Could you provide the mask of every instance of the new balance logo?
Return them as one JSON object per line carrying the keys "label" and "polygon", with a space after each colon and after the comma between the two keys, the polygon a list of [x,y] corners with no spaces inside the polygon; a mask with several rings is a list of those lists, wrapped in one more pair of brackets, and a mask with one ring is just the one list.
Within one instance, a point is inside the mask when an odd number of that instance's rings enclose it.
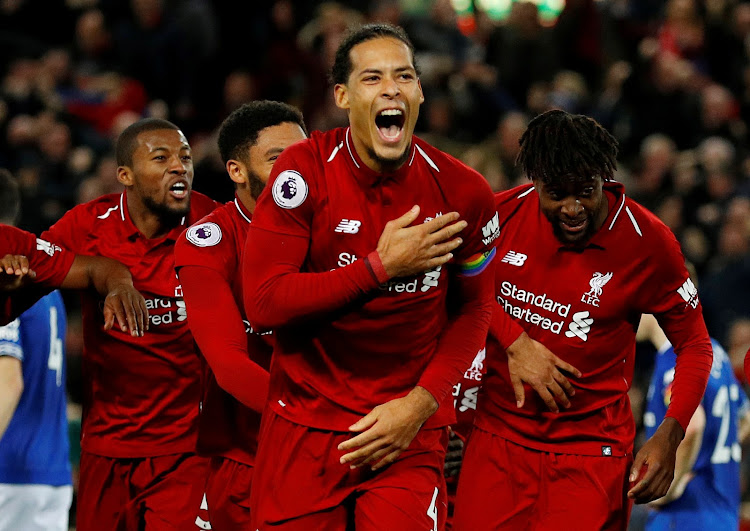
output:
{"label": "new balance logo", "polygon": [[587,311],[575,313],[572,317],[573,321],[569,324],[569,330],[564,334],[569,338],[577,337],[586,342],[594,320],[595,319],[589,317],[590,313]]}
{"label": "new balance logo", "polygon": [[688,305],[695,309],[698,304],[698,294],[697,289],[689,278],[685,282],[677,291],[678,293],[686,303]]}
{"label": "new balance logo", "polygon": [[503,263],[507,263],[514,266],[521,267],[525,262],[528,257],[527,255],[513,251],[509,251],[503,258],[501,261]]}
{"label": "new balance logo", "polygon": [[361,221],[356,220],[342,219],[338,225],[335,229],[335,232],[339,233],[356,234],[359,230],[360,225],[361,227]]}

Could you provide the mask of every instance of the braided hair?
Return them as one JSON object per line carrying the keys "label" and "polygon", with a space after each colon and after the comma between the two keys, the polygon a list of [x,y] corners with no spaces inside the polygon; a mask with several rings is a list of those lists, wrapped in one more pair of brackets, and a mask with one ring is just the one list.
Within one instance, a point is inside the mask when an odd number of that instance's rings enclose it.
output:
{"label": "braided hair", "polygon": [[561,110],[550,110],[534,118],[529,124],[519,142],[521,147],[516,162],[531,180],[539,180],[547,185],[564,181],[583,181],[599,176],[604,180],[612,180],[615,169],[618,150],[617,140],[596,121],[584,115],[571,114]]}

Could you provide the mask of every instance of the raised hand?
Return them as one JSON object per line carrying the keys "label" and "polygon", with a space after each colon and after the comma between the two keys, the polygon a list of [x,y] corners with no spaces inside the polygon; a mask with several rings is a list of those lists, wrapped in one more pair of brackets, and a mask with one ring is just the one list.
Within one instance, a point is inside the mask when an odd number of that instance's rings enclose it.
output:
{"label": "raised hand", "polygon": [[408,226],[416,220],[421,208],[415,206],[402,216],[387,223],[379,239],[377,250],[384,268],[390,278],[412,276],[445,264],[454,257],[452,252],[462,243],[462,239],[455,236],[468,225],[464,220],[458,221],[460,215],[456,212],[450,212],[419,225]]}

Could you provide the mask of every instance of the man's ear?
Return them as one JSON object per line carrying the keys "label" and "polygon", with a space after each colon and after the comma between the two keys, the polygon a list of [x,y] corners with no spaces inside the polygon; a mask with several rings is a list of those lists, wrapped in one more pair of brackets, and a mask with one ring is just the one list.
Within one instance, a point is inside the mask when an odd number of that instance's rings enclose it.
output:
{"label": "man's ear", "polygon": [[117,169],[117,180],[123,185],[127,187],[134,185],[134,179],[132,170],[127,166],[119,166]]}
{"label": "man's ear", "polygon": [[338,83],[334,87],[334,97],[337,107],[348,110],[349,108],[348,90],[345,84]]}
{"label": "man's ear", "polygon": [[226,170],[230,178],[234,183],[239,184],[247,184],[248,180],[247,175],[247,170],[245,164],[240,161],[233,159],[229,159],[226,164]]}

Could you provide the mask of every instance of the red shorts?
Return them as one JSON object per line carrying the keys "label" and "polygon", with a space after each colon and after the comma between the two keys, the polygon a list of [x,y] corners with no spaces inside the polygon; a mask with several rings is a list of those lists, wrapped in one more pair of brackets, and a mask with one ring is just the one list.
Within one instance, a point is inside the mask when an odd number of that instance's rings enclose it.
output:
{"label": "red shorts", "polygon": [[351,438],[352,434],[319,430],[295,424],[267,410],[264,414],[256,463],[251,503],[254,524],[250,529],[282,529],[286,531],[301,530],[344,530],[350,525],[360,531],[387,530],[392,531],[443,530],[446,513],[445,484],[442,472],[448,433],[446,429],[421,430],[406,451],[390,466],[373,473],[369,468],[350,470],[349,466],[340,464],[339,459],[345,453],[337,449],[338,444]]}
{"label": "red shorts", "polygon": [[223,457],[213,457],[210,461],[208,474],[205,484],[192,495],[193,505],[196,509],[195,526],[199,529],[231,530],[250,529],[250,491],[253,477],[254,467]]}
{"label": "red shorts", "polygon": [[208,460],[193,454],[182,454],[145,458],[118,459],[99,456],[84,451],[81,456],[76,529],[80,531],[93,531],[110,530],[125,531],[145,529],[174,530],[185,529],[185,519],[191,510],[189,493],[193,491],[195,482],[205,481]]}
{"label": "red shorts", "polygon": [[632,463],[632,456],[618,457],[603,457],[548,453],[524,447],[475,427],[464,453],[464,459],[459,481],[453,527],[457,531],[471,530],[568,529],[583,530],[626,530],[632,504],[627,497],[629,469]]}

